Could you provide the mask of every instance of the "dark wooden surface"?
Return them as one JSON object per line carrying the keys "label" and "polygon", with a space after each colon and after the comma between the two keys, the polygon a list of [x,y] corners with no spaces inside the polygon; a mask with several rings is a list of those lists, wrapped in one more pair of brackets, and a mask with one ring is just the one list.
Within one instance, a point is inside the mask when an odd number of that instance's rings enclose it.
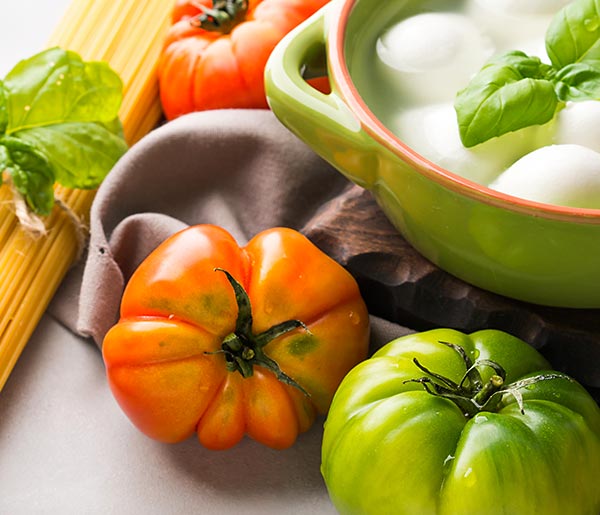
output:
{"label": "dark wooden surface", "polygon": [[392,226],[377,205],[370,193],[353,185],[325,206],[306,226],[304,232],[323,250],[347,268],[356,278],[369,309],[372,314],[417,330],[424,330],[436,327],[451,327],[469,333],[486,327],[501,329],[520,337],[541,351],[555,367],[571,375],[590,388],[595,397],[599,400],[600,386],[600,310],[581,310],[544,307],[517,301],[471,286],[438,268],[415,251]]}

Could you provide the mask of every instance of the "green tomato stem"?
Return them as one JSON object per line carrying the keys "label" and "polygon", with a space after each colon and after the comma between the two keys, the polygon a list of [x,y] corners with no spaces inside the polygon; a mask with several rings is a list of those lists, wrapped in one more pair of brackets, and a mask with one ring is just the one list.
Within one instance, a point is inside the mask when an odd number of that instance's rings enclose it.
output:
{"label": "green tomato stem", "polygon": [[298,320],[288,320],[273,326],[262,333],[256,334],[252,333],[252,312],[250,299],[242,285],[226,270],[217,267],[214,271],[219,271],[225,274],[234,291],[238,310],[235,330],[223,339],[219,353],[224,353],[227,369],[232,372],[238,372],[245,378],[252,377],[254,370],[254,366],[261,366],[271,371],[282,383],[299,388],[305,395],[310,396],[297,382],[282,371],[277,362],[268,356],[264,351],[264,347],[273,340],[297,328],[302,328],[309,333],[309,331],[305,324]]}
{"label": "green tomato stem", "polygon": [[488,401],[489,401],[493,394],[500,390],[504,384],[504,379],[500,376],[495,374],[490,377],[488,382],[473,396],[473,401],[479,406],[485,406]]}
{"label": "green tomato stem", "polygon": [[[457,383],[446,377],[436,373],[425,367],[416,358],[412,359],[418,369],[424,372],[427,376],[403,381],[407,383],[412,382],[420,383],[429,394],[448,399],[458,406],[465,417],[471,418],[481,411],[496,412],[503,406],[502,401],[506,394],[512,395],[518,403],[521,413],[524,413],[523,400],[519,390],[543,380],[553,379],[562,375],[553,373],[542,374],[509,384],[505,384],[506,373],[503,367],[493,360],[483,359],[473,362],[462,347],[448,342],[440,341],[438,342],[453,349],[460,355],[465,365],[466,370],[461,381]],[[490,368],[495,372],[487,382],[483,383],[478,369],[482,367]]]}

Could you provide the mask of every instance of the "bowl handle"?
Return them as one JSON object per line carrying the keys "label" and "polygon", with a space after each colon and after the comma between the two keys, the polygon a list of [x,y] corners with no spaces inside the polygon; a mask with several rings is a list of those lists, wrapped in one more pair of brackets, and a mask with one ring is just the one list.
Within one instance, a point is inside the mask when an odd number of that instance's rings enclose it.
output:
{"label": "bowl handle", "polygon": [[335,90],[335,86],[331,83],[331,92],[326,94],[311,86],[306,80],[326,74],[327,64],[326,37],[327,17],[334,2],[330,2],[286,35],[271,53],[265,69],[265,84],[267,100],[271,109],[282,124],[311,147],[318,154],[359,186],[370,188],[377,168],[377,153],[374,142],[362,127],[358,119]]}

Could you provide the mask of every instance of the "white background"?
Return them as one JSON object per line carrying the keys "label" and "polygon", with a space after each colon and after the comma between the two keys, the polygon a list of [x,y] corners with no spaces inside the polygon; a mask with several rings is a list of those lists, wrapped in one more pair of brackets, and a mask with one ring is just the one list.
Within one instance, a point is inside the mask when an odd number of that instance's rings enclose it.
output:
{"label": "white background", "polygon": [[57,24],[66,8],[69,4],[69,0],[0,0],[0,77],[4,77],[16,62],[37,52],[44,48],[54,28]]}

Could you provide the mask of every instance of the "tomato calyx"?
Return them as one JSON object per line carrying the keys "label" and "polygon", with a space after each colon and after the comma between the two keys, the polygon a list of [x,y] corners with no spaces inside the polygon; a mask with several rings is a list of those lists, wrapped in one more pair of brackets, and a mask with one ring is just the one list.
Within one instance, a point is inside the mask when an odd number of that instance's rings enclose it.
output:
{"label": "tomato calyx", "polygon": [[196,4],[198,8],[202,10],[202,14],[190,19],[190,24],[194,27],[213,32],[219,32],[223,34],[229,34],[233,28],[244,20],[248,9],[248,0],[213,0],[213,8],[208,8],[200,4]]}
{"label": "tomato calyx", "polygon": [[283,372],[277,363],[264,352],[264,347],[273,340],[297,328],[301,328],[310,333],[306,325],[299,320],[293,319],[276,324],[258,335],[252,332],[252,323],[253,323],[251,302],[243,286],[227,271],[221,268],[215,268],[215,271],[219,271],[225,274],[235,293],[238,310],[235,330],[224,338],[220,350],[215,352],[224,354],[227,368],[230,372],[238,372],[245,378],[252,377],[255,366],[261,366],[269,370],[283,383],[297,388],[309,397],[308,392],[292,378]]}
{"label": "tomato calyx", "polygon": [[[428,369],[419,362],[417,358],[413,358],[414,364],[427,375],[416,379],[409,379],[404,383],[413,382],[422,384],[425,390],[430,394],[448,399],[455,403],[468,419],[483,411],[492,412],[498,411],[504,406],[503,402],[507,394],[513,396],[521,413],[525,414],[523,399],[520,389],[530,386],[540,381],[562,378],[573,381],[563,374],[551,372],[540,374],[507,384],[505,384],[506,378],[506,373],[503,367],[493,360],[483,359],[473,362],[461,346],[446,341],[438,341],[459,353],[465,364],[466,371],[460,382],[456,383],[450,379]],[[483,381],[479,368],[490,367],[494,372],[486,382]]]}

